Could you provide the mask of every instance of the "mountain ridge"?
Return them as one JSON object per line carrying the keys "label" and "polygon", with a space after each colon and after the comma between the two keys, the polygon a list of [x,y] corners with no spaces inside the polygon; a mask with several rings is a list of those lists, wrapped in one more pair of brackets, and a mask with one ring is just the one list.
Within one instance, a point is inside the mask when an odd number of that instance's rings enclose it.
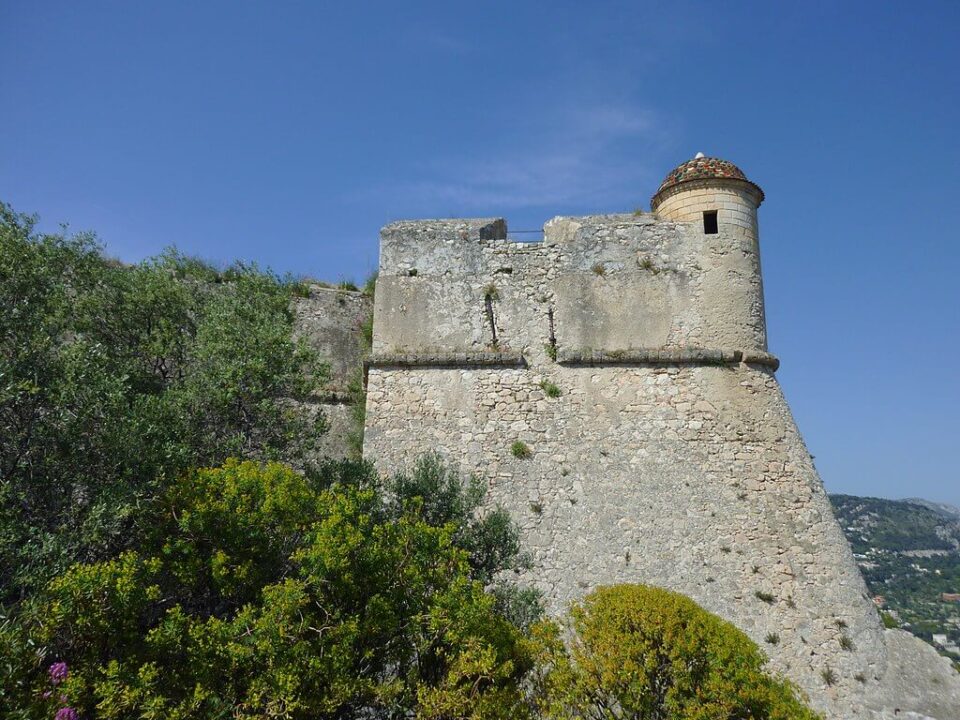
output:
{"label": "mountain ridge", "polygon": [[889,625],[897,625],[930,643],[942,654],[960,663],[960,510],[952,505],[915,498],[896,500],[831,493],[830,500],[837,519],[850,545],[870,592]]}

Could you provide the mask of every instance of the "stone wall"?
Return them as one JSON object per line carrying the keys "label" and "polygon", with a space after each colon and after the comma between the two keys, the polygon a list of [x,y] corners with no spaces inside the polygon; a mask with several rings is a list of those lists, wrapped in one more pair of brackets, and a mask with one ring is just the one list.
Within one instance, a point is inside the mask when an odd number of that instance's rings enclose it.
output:
{"label": "stone wall", "polygon": [[507,241],[503,220],[449,221],[393,224],[384,229],[375,306],[374,354],[432,350],[454,351],[503,346],[542,358],[545,345],[556,344],[568,349],[600,349],[617,352],[637,348],[716,348],[762,352],[767,350],[757,240],[737,232],[706,236],[691,224],[660,221],[651,215],[619,215],[556,219],[546,225],[543,243],[524,244]]}
{"label": "stone wall", "polygon": [[355,454],[351,436],[359,432],[350,404],[354,399],[349,391],[351,381],[360,382],[363,364],[369,350],[361,328],[368,321],[372,312],[372,299],[360,293],[310,284],[308,296],[294,300],[295,336],[304,338],[329,367],[329,379],[315,395],[304,403],[308,412],[323,412],[330,428],[320,440],[317,454],[334,458],[345,458]]}
{"label": "stone wall", "polygon": [[[423,452],[436,451],[465,473],[476,473],[488,482],[490,504],[506,507],[520,527],[534,566],[519,579],[541,589],[552,614],[600,584],[638,581],[678,590],[739,626],[770,655],[773,668],[795,680],[830,718],[894,717],[893,709],[925,711],[946,720],[960,693],[949,665],[939,664],[912,638],[893,643],[920,658],[913,666],[890,656],[887,639],[775,377],[776,359],[767,353],[756,237],[721,222],[720,234],[705,236],[698,222],[676,223],[647,215],[559,218],[547,224],[542,245],[509,243],[502,220],[405,222],[384,228],[368,383],[365,452],[385,472],[408,466]],[[531,452],[518,458],[511,449],[521,441]],[[943,692],[933,697],[928,678],[935,678]]]}
{"label": "stone wall", "polygon": [[[829,669],[838,675],[834,692],[858,691],[857,673],[876,681],[885,661],[878,619],[818,481],[769,369],[751,366],[568,367],[548,364],[529,369],[423,369],[418,372],[370,369],[366,448],[384,470],[406,466],[427,449],[434,449],[467,472],[488,479],[491,503],[505,506],[522,528],[525,547],[532,553],[533,569],[520,579],[542,589],[553,614],[599,584],[639,581],[677,590],[740,626],[772,656],[775,668],[792,676],[813,694],[824,691],[821,674]],[[515,458],[510,447],[519,440],[533,451],[530,458]],[[546,380],[560,388],[560,397],[548,398],[539,384]],[[844,636],[854,643],[851,651],[841,649]]]}

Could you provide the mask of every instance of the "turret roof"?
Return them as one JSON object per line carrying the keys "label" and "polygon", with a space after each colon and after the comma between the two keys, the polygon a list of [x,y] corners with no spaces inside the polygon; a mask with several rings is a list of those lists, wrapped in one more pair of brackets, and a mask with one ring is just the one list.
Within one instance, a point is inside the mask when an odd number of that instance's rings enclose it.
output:
{"label": "turret roof", "polygon": [[746,175],[735,165],[728,161],[712,157],[699,156],[681,164],[669,173],[659,187],[658,192],[677,184],[691,180],[710,178],[732,178],[747,181]]}
{"label": "turret roof", "polygon": [[671,189],[688,182],[700,180],[730,180],[746,183],[753,188],[757,195],[757,204],[761,203],[765,197],[761,188],[749,180],[740,168],[728,161],[713,157],[707,157],[699,152],[696,157],[679,165],[668,174],[652,198],[651,207],[654,211],[663,199],[665,193],[672,194]]}

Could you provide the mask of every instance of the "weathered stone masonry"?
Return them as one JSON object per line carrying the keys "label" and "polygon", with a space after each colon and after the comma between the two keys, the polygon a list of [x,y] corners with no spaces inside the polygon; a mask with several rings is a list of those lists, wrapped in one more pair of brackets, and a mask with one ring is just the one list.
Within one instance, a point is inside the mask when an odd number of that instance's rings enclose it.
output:
{"label": "weathered stone masonry", "polygon": [[352,435],[356,430],[351,403],[356,401],[350,391],[351,382],[358,380],[364,358],[368,350],[361,328],[372,312],[372,300],[360,292],[309,284],[309,293],[304,297],[295,299],[292,305],[295,321],[295,334],[306,341],[328,365],[327,383],[311,398],[301,403],[308,412],[323,412],[330,429],[320,438],[317,455],[339,458],[349,457],[357,452],[352,446]]}
{"label": "weathered stone masonry", "polygon": [[[506,239],[506,224],[500,219],[403,222],[383,228],[372,356],[369,362],[365,453],[385,471],[409,465],[421,453],[435,450],[463,470],[488,480],[491,503],[505,506],[520,525],[534,566],[521,580],[541,588],[553,613],[600,584],[639,581],[678,590],[739,626],[766,650],[774,668],[794,679],[829,717],[893,717],[894,707],[943,719],[960,718],[960,682],[932,649],[898,631],[884,632],[774,375],[779,361],[767,352],[756,213],[764,194],[731,164],[707,158],[686,163],[669,176],[652,203],[658,214],[557,218],[547,224],[542,244],[517,244]],[[518,440],[530,447],[530,458],[516,458],[510,448]],[[709,233],[702,213],[717,212],[717,233]],[[545,382],[558,386],[560,397],[547,396]]]}

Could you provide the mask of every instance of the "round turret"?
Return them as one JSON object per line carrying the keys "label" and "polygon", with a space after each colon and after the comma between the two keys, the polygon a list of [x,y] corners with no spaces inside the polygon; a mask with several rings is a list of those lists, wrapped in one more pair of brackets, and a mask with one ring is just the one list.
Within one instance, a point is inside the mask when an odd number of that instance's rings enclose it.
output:
{"label": "round turret", "polygon": [[683,163],[668,174],[651,200],[651,210],[664,218],[682,222],[702,221],[705,234],[716,234],[724,229],[745,231],[756,238],[757,231],[756,211],[764,198],[764,194],[760,187],[748,180],[745,174],[731,162],[698,153],[695,158]]}
{"label": "round turret", "polygon": [[661,218],[684,224],[682,235],[692,241],[704,253],[700,264],[704,269],[700,292],[706,306],[722,309],[721,315],[713,321],[712,328],[732,346],[766,350],[766,331],[758,232],[757,209],[765,197],[761,188],[749,180],[740,168],[730,162],[698,153],[696,157],[678,166],[668,174],[651,200],[651,209]]}

